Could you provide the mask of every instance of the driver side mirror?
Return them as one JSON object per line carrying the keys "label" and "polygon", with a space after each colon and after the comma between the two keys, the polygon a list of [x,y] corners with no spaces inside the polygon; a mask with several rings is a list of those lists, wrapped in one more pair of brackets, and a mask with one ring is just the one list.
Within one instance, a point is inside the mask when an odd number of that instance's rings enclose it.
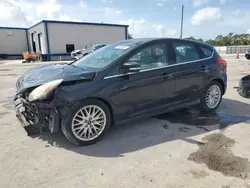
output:
{"label": "driver side mirror", "polygon": [[139,63],[135,62],[127,62],[123,64],[122,67],[123,72],[128,73],[139,72],[141,69],[141,65]]}

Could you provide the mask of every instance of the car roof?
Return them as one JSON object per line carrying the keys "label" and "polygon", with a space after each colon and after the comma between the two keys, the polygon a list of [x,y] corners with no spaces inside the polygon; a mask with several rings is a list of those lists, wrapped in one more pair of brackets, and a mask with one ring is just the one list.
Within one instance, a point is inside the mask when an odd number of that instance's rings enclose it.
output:
{"label": "car roof", "polygon": [[130,41],[132,42],[141,44],[153,41],[166,40],[174,40],[182,42],[190,42],[195,43],[200,45],[205,46],[209,48],[213,49],[214,47],[206,43],[202,42],[200,42],[192,40],[185,39],[175,38],[167,38],[163,37],[159,38],[161,37],[157,38],[156,37],[154,38],[143,38],[129,39],[126,41]]}

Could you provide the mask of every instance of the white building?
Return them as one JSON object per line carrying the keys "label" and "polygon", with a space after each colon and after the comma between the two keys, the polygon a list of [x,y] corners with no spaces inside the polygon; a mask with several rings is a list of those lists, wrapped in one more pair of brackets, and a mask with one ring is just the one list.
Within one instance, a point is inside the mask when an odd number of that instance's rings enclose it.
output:
{"label": "white building", "polygon": [[89,45],[96,43],[109,44],[121,40],[127,39],[128,35],[128,25],[109,24],[99,23],[77,22],[53,21],[48,20],[44,20],[40,22],[29,28],[0,27],[0,56],[20,56],[23,52],[28,51],[32,51],[36,52],[40,51],[46,56],[59,56],[68,55],[72,51],[76,49],[81,49]]}
{"label": "white building", "polygon": [[3,57],[11,55],[12,56],[19,56],[24,52],[28,50],[28,42],[27,29],[25,28],[16,28],[4,27],[0,27],[0,58]]}

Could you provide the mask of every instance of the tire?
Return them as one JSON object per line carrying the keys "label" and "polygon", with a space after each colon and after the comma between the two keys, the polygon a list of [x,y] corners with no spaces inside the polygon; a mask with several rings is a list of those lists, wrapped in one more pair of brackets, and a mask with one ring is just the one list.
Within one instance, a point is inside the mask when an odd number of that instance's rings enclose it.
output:
{"label": "tire", "polygon": [[[221,85],[220,83],[216,81],[212,81],[205,89],[202,94],[201,96],[200,105],[201,110],[206,112],[210,112],[214,111],[219,107],[220,103],[221,103],[223,90]],[[207,97],[209,90],[212,87],[214,87],[219,89],[220,94],[217,95],[220,97],[219,99],[214,105],[210,106],[208,104],[206,98],[207,100]]]}
{"label": "tire", "polygon": [[242,78],[241,79],[239,83],[239,87],[238,91],[239,95],[245,98],[250,98],[250,75],[246,76],[245,76]]}
{"label": "tire", "polygon": [[[76,145],[83,146],[91,145],[96,143],[107,131],[110,127],[111,123],[111,114],[109,109],[102,101],[95,99],[87,99],[81,102],[80,102],[71,108],[67,114],[62,124],[62,131],[66,138],[72,143]],[[91,120],[84,120],[80,118],[81,119],[77,118],[82,115],[84,112],[83,116],[87,117],[86,111],[84,110],[80,112],[82,109],[90,110],[90,112],[93,111],[94,107],[96,111],[100,110],[101,111],[99,112],[104,114],[102,119],[106,120],[105,121],[104,126],[99,126],[101,125],[91,123]],[[89,136],[92,131],[98,135],[94,136],[93,137],[93,133],[91,139],[86,138]],[[75,124],[77,128],[76,127],[77,130],[73,131],[73,124]],[[78,125],[79,124],[79,120],[84,121],[84,124],[82,121],[82,124]],[[85,127],[87,126],[88,128],[84,128],[80,131],[80,127]],[[83,134],[84,138],[79,135]],[[89,129],[93,130],[89,132]],[[97,130],[95,129],[99,129],[99,131],[96,131]],[[99,120],[97,121],[101,121],[103,120]],[[77,135],[78,130],[79,132]],[[99,114],[98,112],[97,115]]]}

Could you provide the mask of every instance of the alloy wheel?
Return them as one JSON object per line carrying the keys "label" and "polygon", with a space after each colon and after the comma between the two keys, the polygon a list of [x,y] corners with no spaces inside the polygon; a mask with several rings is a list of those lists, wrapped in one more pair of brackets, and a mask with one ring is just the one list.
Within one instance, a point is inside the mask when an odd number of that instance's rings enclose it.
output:
{"label": "alloy wheel", "polygon": [[92,140],[96,138],[102,133],[105,128],[106,124],[106,115],[103,109],[98,106],[94,105],[89,105],[80,109],[74,116],[72,120],[72,124],[71,126],[73,134],[79,139],[83,141],[88,141]]}
{"label": "alloy wheel", "polygon": [[221,97],[221,90],[219,86],[217,85],[211,85],[206,94],[206,102],[207,106],[211,109],[216,108],[219,103],[220,103]]}

